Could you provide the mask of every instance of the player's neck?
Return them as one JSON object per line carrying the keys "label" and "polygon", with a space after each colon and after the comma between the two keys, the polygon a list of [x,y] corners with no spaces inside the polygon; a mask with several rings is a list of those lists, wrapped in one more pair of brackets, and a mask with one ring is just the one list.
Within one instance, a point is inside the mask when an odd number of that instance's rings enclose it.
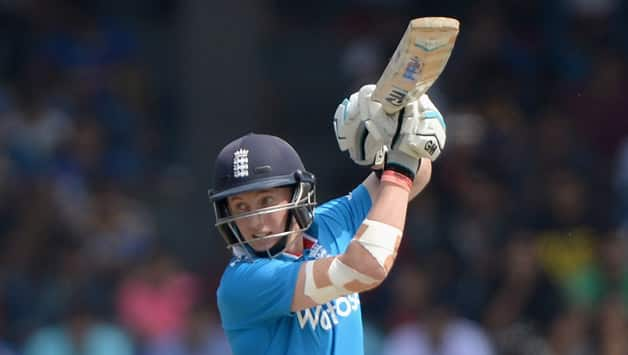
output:
{"label": "player's neck", "polygon": [[287,243],[287,247],[284,251],[293,255],[302,255],[303,253],[304,248],[303,239],[303,234],[301,233],[294,233],[289,236]]}

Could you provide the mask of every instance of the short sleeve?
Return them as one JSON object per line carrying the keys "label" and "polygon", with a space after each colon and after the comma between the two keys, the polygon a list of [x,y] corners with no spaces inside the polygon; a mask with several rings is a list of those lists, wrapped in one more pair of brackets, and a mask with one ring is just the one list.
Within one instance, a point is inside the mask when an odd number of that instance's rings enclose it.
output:
{"label": "short sleeve", "polygon": [[372,202],[368,191],[363,185],[359,185],[350,194],[330,201],[318,207],[315,212],[315,221],[318,229],[327,232],[336,242],[342,246],[340,249],[343,250],[353,237],[355,233],[366,217],[371,207]]}
{"label": "short sleeve", "polygon": [[258,259],[251,262],[238,262],[227,267],[217,293],[219,309],[224,329],[242,329],[270,319],[288,315],[291,313],[291,307],[298,274],[301,263],[292,261],[288,262],[276,259]]}

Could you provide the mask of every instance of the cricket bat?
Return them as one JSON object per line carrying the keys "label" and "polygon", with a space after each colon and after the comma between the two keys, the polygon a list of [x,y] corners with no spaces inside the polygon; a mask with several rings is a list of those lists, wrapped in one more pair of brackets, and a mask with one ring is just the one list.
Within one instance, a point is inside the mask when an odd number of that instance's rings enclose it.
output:
{"label": "cricket bat", "polygon": [[425,17],[415,19],[411,21],[387,66],[377,83],[376,88],[372,95],[372,99],[382,104],[384,110],[390,114],[397,112],[409,102],[418,98],[425,93],[434,84],[446,65],[453,49],[459,30],[459,20],[445,17]]}

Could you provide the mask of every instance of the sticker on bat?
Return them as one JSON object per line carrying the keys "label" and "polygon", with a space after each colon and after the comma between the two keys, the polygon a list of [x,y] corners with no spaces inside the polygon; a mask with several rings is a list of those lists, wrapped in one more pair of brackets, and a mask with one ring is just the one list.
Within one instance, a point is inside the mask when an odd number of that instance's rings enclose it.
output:
{"label": "sticker on bat", "polygon": [[432,38],[428,39],[424,38],[417,38],[415,42],[416,47],[421,49],[426,52],[430,52],[435,51],[448,45],[449,39],[447,38]]}
{"label": "sticker on bat", "polygon": [[417,80],[415,76],[416,74],[420,73],[422,68],[422,64],[418,56],[413,56],[407,64],[403,75],[403,78],[407,79],[413,82]]}
{"label": "sticker on bat", "polygon": [[404,100],[408,93],[407,91],[399,88],[394,87],[396,88],[392,88],[392,89],[386,97],[385,100],[391,104],[397,107],[401,106],[403,104],[403,100]]}

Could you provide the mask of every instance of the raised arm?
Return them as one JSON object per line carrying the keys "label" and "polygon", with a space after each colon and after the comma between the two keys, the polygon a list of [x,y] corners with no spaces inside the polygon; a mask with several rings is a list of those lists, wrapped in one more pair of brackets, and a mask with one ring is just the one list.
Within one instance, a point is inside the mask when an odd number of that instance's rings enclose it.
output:
{"label": "raised arm", "polygon": [[[399,117],[384,116],[380,107],[368,100],[369,108],[359,107],[350,107],[352,101],[358,101],[360,95],[367,97],[372,91],[372,87],[357,93],[341,104],[335,118],[342,116],[339,122],[334,122],[341,150],[349,150],[353,160],[362,165],[367,162],[373,163],[375,154],[372,149],[379,149],[377,145],[383,142],[387,147],[386,160],[381,178],[372,173],[363,183],[368,191],[372,201],[371,209],[344,253],[340,255],[303,263],[299,271],[291,310],[296,311],[325,303],[340,296],[368,290],[378,286],[388,275],[394,262],[402,238],[408,202],[426,186],[431,176],[431,160],[436,158],[445,144],[444,121],[440,115],[436,135],[432,123],[424,124],[429,118],[423,104],[416,102],[410,103]],[[356,133],[362,127],[351,119],[366,123],[361,126],[369,128],[365,138],[360,140],[361,146],[343,149],[343,145],[351,146],[340,137],[364,137],[365,131]],[[369,134],[376,132],[378,139],[369,141]],[[352,110],[361,112],[351,118]],[[339,135],[339,125],[345,131]]]}
{"label": "raised arm", "polygon": [[[409,197],[409,201],[411,201],[423,191],[431,179],[432,169],[432,161],[422,157],[419,166]],[[380,183],[379,179],[375,173],[371,173],[362,183],[366,188],[371,198],[371,201],[376,201],[378,190]]]}
{"label": "raised arm", "polygon": [[387,276],[393,264],[401,240],[403,227],[405,223],[407,205],[409,196],[409,185],[405,187],[392,182],[383,181],[378,186],[377,196],[367,217],[362,224],[344,254],[338,256],[321,259],[304,263],[299,271],[297,283],[293,300],[292,310],[296,311],[325,303],[340,296],[371,289],[379,285]]}

